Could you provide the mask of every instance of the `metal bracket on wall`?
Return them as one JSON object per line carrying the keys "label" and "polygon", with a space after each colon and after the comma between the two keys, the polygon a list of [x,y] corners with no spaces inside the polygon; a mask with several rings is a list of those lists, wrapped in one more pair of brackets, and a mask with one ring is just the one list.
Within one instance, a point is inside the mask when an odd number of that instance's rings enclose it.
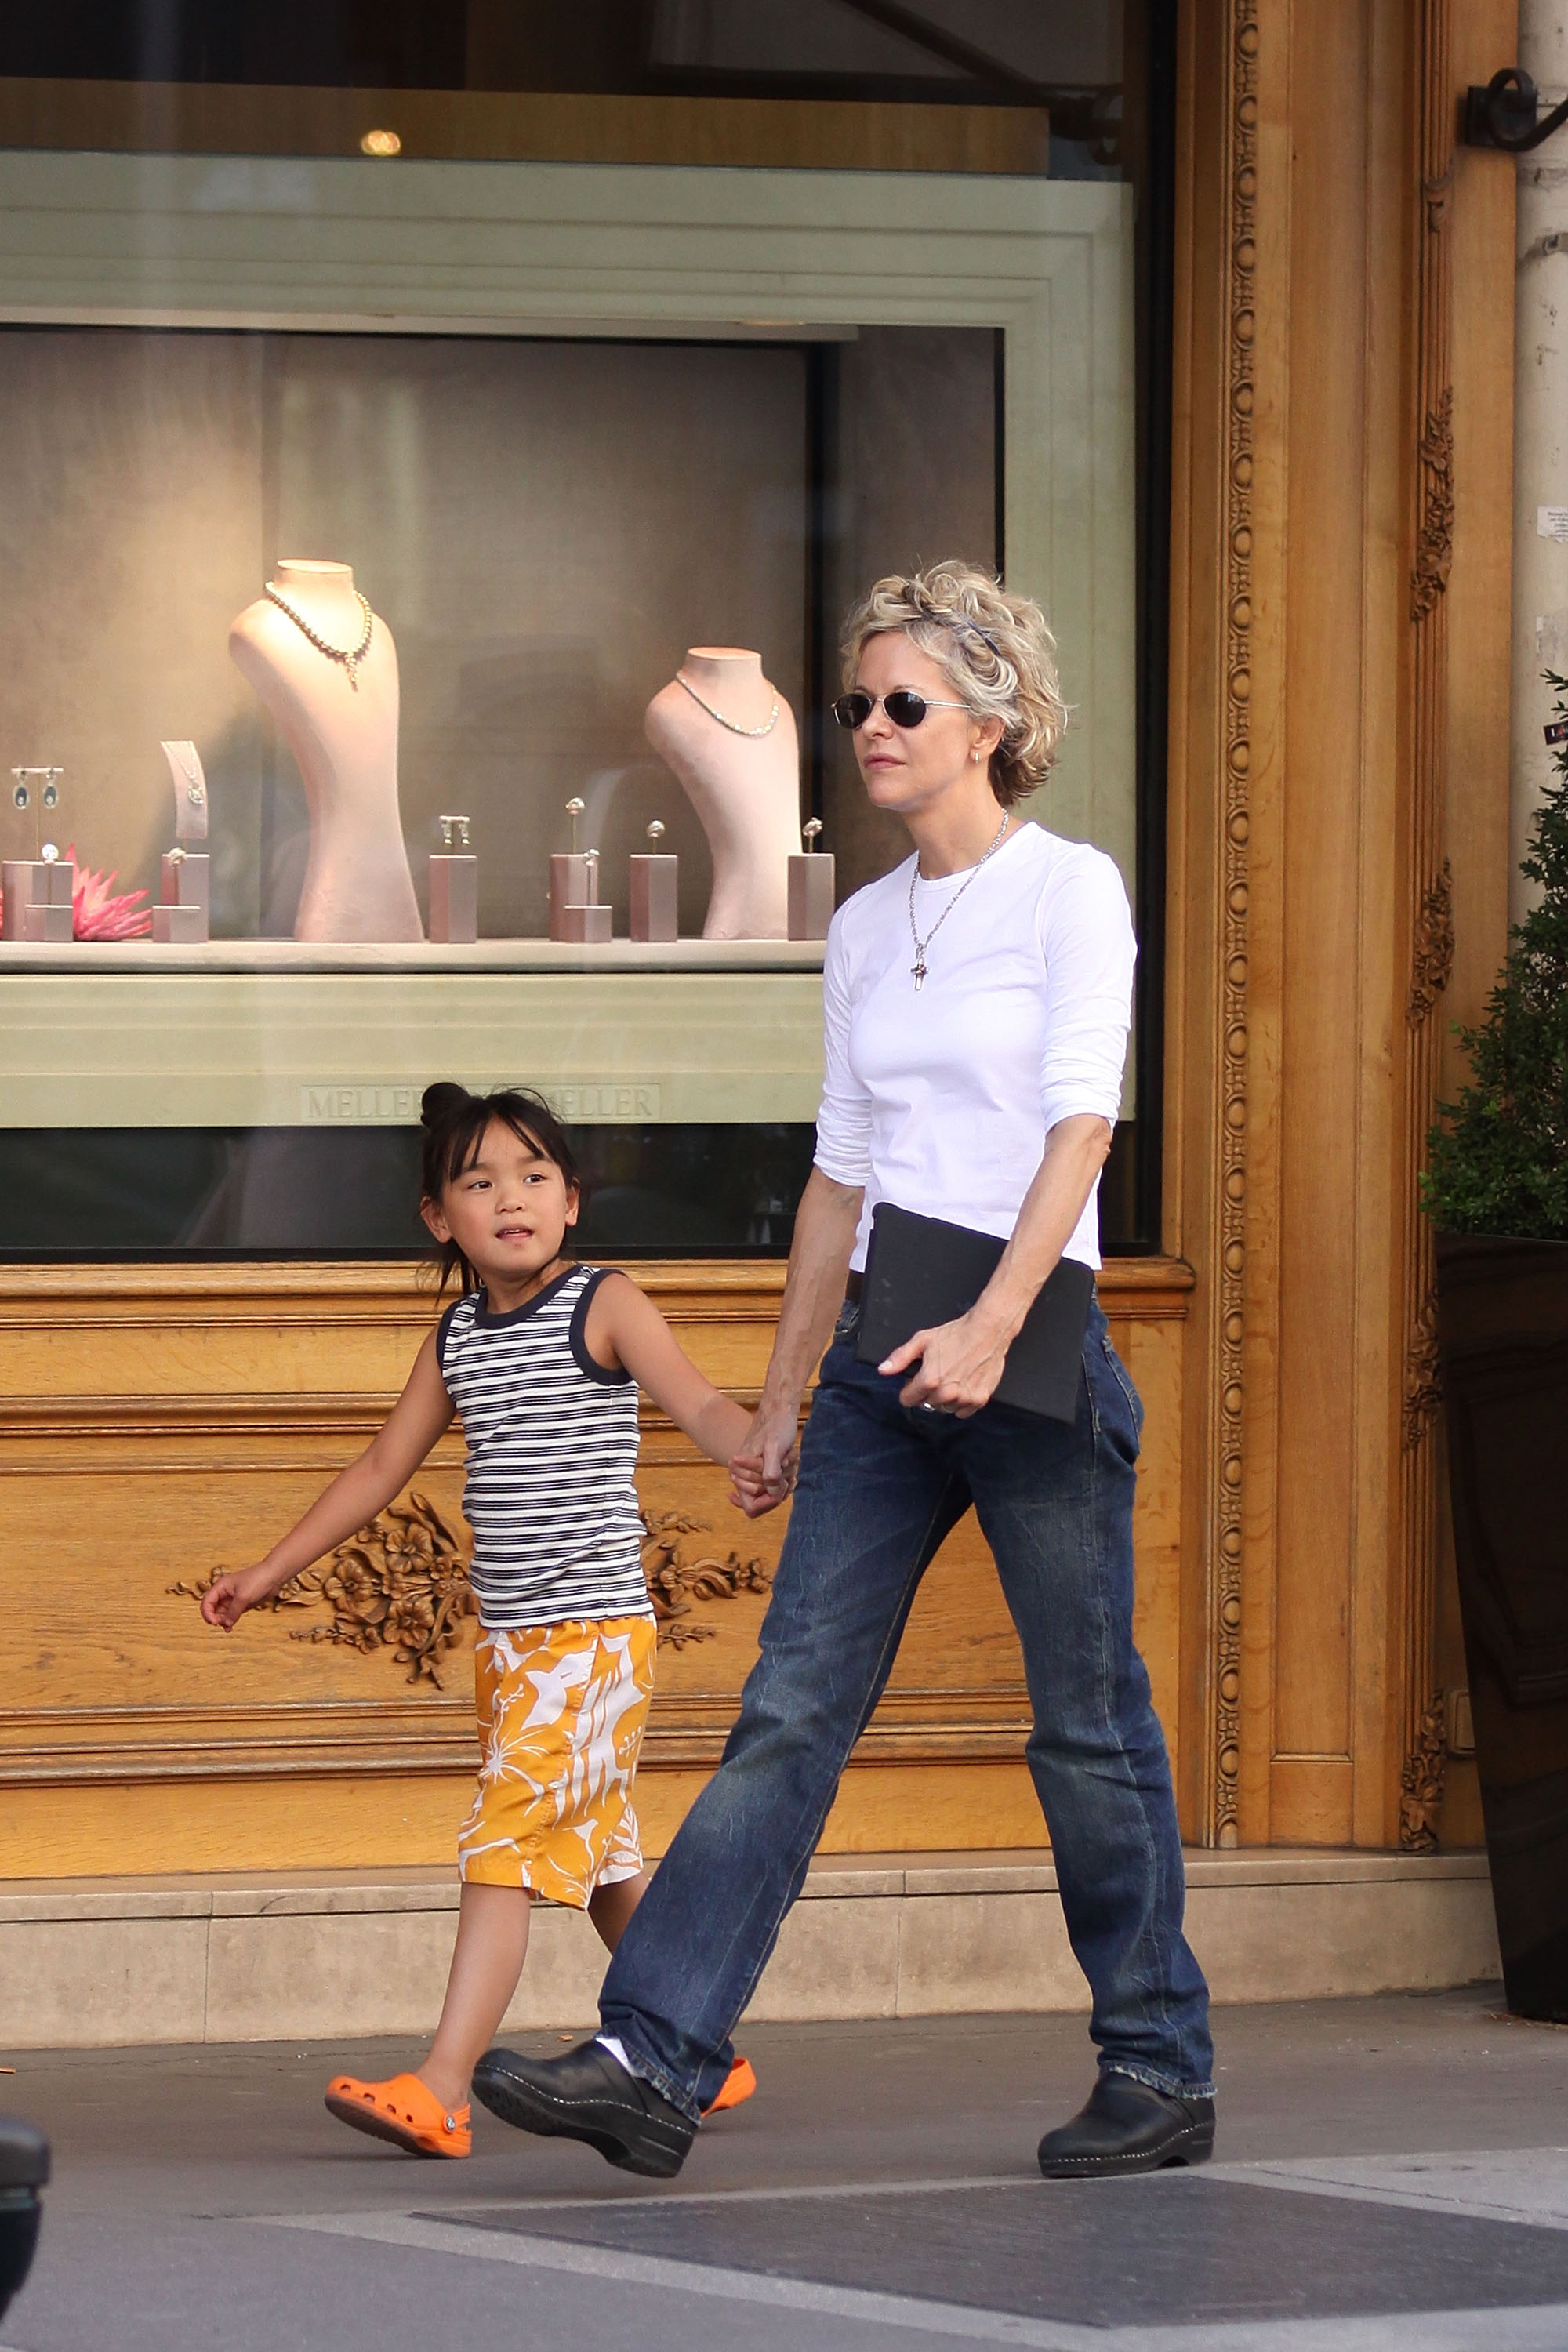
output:
{"label": "metal bracket on wall", "polygon": [[1568,121],[1568,99],[1538,121],[1539,97],[1533,79],[1520,67],[1502,68],[1485,87],[1470,85],[1466,95],[1462,135],[1467,145],[1493,148],[1518,154],[1535,149]]}

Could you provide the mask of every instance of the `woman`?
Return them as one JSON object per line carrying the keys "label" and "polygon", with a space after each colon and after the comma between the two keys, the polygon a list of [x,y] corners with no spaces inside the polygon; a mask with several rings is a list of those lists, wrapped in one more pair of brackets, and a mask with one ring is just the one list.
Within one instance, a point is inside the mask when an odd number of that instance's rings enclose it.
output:
{"label": "woman", "polygon": [[[1050,635],[1038,607],[966,566],[879,581],[847,623],[841,703],[868,797],[907,824],[915,856],[846,903],[830,929],[825,969],[826,1071],[815,1165],[800,1206],[780,1325],[762,1401],[735,1467],[742,1499],[796,1495],[753,1671],[721,1768],[689,1815],[609,1966],[598,2041],[552,2063],[491,2052],[474,2075],[477,2095],[521,2127],[586,2138],[626,2169],[673,2172],[728,2063],[728,2041],[802,1882],[851,1748],[882,1692],[921,1574],[972,1504],[992,1549],[1022,1647],[1035,1723],[1026,1755],[1048,1825],[1068,1936],[1091,1988],[1099,2080],[1081,2114],[1041,2140],[1041,2171],[1072,2178],[1202,2160],[1212,2150],[1214,2120],[1206,1986],[1182,1934],[1183,1868],[1166,1751],[1132,1636],[1132,1509],[1141,1410],[1097,1304],[1089,1310],[1073,1424],[991,1402],[1011,1341],[1059,1258],[1099,1265],[1096,1193],[1119,1106],[1135,949],[1124,890],[1110,858],[1016,819],[1016,805],[1047,778],[1064,721]],[[1006,1239],[994,1278],[967,1315],[916,1336],[876,1367],[857,1360],[858,1277],[879,1200]],[[821,1377],[796,1468],[799,1403],[819,1357]]]}

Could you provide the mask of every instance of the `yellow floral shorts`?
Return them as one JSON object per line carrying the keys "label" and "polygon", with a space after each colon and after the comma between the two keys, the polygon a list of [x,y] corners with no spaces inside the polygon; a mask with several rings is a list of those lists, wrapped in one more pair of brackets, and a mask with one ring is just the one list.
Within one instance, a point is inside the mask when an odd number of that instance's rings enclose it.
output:
{"label": "yellow floral shorts", "polygon": [[584,1909],[597,1885],[632,1877],[642,1868],[639,1832],[629,1794],[653,1689],[657,1627],[641,1616],[480,1632],[475,1653],[476,1696],[481,1762],[474,1805],[458,1838],[459,1872],[464,1881],[525,1888],[551,1900]]}

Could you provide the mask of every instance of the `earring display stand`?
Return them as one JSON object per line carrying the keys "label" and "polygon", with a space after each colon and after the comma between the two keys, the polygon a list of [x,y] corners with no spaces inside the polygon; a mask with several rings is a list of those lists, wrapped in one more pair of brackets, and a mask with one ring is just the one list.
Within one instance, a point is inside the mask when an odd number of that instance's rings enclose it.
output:
{"label": "earring display stand", "polygon": [[591,903],[589,893],[594,882],[594,862],[586,856],[574,853],[556,853],[550,858],[550,938],[559,941],[568,938],[565,919],[567,908],[582,908]]}
{"label": "earring display stand", "polygon": [[814,941],[826,940],[836,905],[836,862],[832,855],[816,853],[816,842],[823,829],[820,819],[812,818],[802,829],[807,846],[805,854],[790,855],[787,863],[787,936],[791,940]]}
{"label": "earring display stand", "polygon": [[561,936],[570,944],[607,944],[612,939],[612,908],[592,901],[587,903],[568,905],[563,910],[564,929]]}
{"label": "earring display stand", "polygon": [[210,856],[177,848],[160,858],[160,899],[153,909],[153,937],[158,944],[195,945],[206,943],[210,934]]}
{"label": "earring display stand", "polygon": [[65,859],[48,859],[5,860],[0,869],[4,912],[0,933],[7,940],[56,944],[70,942],[73,938],[74,864]]}
{"label": "earring display stand", "polygon": [[435,943],[468,945],[478,940],[477,857],[468,851],[470,820],[463,815],[442,815],[440,819],[444,851],[428,856],[429,910],[428,939]]}
{"label": "earring display stand", "polygon": [[152,908],[153,940],[159,945],[194,946],[206,944],[210,936],[210,856],[204,851],[194,851],[186,845],[208,838],[208,794],[202,763],[195,741],[182,739],[162,742],[174,786],[175,848],[161,856],[158,900]]}
{"label": "earring display stand", "polygon": [[35,944],[69,944],[74,939],[74,863],[60,859],[54,844],[41,842],[43,817],[58,807],[61,770],[58,766],[13,767],[13,805],[19,813],[32,809],[36,853],[33,858],[4,861],[0,867],[0,937]]}
{"label": "earring display stand", "polygon": [[577,797],[565,803],[572,824],[573,846],[569,852],[551,855],[549,937],[556,942],[574,944],[606,944],[612,940],[612,908],[598,903],[598,854],[595,849],[579,853],[576,848],[576,824],[585,804]]}
{"label": "earring display stand", "polygon": [[665,827],[657,818],[647,827],[647,836],[657,845],[653,853],[634,854],[630,859],[630,936],[633,940],[652,943],[674,942],[679,937],[679,860],[676,855],[658,852],[657,844],[663,837]]}

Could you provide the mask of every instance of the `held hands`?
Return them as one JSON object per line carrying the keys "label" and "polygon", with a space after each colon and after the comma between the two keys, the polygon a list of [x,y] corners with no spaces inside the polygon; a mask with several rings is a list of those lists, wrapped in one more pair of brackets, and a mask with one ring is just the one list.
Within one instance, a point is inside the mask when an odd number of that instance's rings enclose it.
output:
{"label": "held hands", "polygon": [[268,1597],[273,1586],[258,1565],[243,1570],[225,1573],[210,1586],[199,1602],[201,1615],[207,1623],[228,1633],[248,1609]]}
{"label": "held hands", "polygon": [[731,1479],[731,1499],[750,1518],[759,1517],[785,1499],[794,1489],[798,1465],[798,1412],[795,1408],[777,1405],[764,1397],[748,1429],[744,1442],[729,1464]]}
{"label": "held hands", "polygon": [[921,1331],[888,1356],[877,1368],[882,1375],[897,1375],[915,1364],[914,1373],[900,1391],[900,1402],[906,1407],[927,1407],[969,1419],[988,1402],[1005,1370],[1009,1338],[994,1327],[980,1324],[973,1310],[951,1323]]}

